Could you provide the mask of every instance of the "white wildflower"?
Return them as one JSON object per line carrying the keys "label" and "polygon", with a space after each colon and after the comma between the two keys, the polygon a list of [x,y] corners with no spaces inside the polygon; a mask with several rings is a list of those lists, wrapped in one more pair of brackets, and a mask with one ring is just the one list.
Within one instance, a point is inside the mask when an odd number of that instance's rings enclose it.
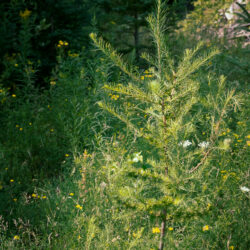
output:
{"label": "white wildflower", "polygon": [[140,160],[142,163],[143,159],[143,156],[141,155],[141,151],[140,153],[136,153],[135,152],[134,157],[132,161],[135,163],[139,162]]}
{"label": "white wildflower", "polygon": [[193,143],[188,140],[182,142],[180,142],[179,145],[184,147],[185,148],[191,145],[193,145],[191,144]]}
{"label": "white wildflower", "polygon": [[204,141],[198,144],[198,146],[202,148],[207,148],[209,146],[209,142]]}
{"label": "white wildflower", "polygon": [[244,186],[242,187],[240,187],[240,188],[242,192],[249,192],[250,190],[250,189]]}

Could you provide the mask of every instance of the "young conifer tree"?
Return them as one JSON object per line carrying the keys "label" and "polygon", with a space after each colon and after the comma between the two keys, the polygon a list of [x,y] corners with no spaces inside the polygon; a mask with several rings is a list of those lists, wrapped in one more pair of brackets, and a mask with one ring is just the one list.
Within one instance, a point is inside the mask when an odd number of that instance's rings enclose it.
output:
{"label": "young conifer tree", "polygon": [[[186,50],[182,59],[177,63],[171,58],[167,49],[164,32],[165,17],[164,8],[161,0],[157,0],[156,14],[149,15],[148,20],[156,50],[155,57],[145,54],[141,55],[152,67],[141,76],[134,66],[126,64],[118,53],[107,43],[102,38],[98,38],[94,33],[90,35],[95,45],[121,69],[130,79],[129,83],[103,85],[106,90],[123,98],[120,106],[115,108],[106,101],[98,102],[101,107],[127,124],[128,128],[142,138],[151,148],[151,155],[141,152],[126,156],[124,161],[117,164],[110,164],[110,170],[108,175],[109,189],[113,197],[129,208],[135,209],[140,213],[146,213],[157,216],[161,221],[161,233],[159,245],[159,249],[163,249],[165,240],[166,228],[171,228],[173,222],[180,221],[200,215],[207,210],[207,200],[202,196],[201,191],[203,184],[209,181],[204,173],[209,170],[209,163],[215,156],[217,152],[227,145],[219,143],[219,135],[223,126],[226,115],[237,103],[233,91],[225,91],[225,77],[220,77],[212,90],[204,97],[200,92],[200,83],[195,73],[219,52],[216,49],[199,56],[200,44],[193,50]],[[198,124],[202,124],[206,132],[206,141],[202,141],[202,133]],[[129,105],[132,101],[135,105]]]}

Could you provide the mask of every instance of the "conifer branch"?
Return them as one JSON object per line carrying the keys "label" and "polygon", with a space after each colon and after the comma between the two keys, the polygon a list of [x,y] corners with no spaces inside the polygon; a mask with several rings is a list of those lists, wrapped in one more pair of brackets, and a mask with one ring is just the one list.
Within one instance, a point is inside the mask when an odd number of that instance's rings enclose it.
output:
{"label": "conifer branch", "polygon": [[155,102],[153,102],[153,100],[152,96],[148,94],[141,89],[140,89],[133,84],[131,83],[130,82],[128,86],[120,85],[112,86],[108,85],[104,85],[104,88],[109,90],[114,91],[118,93],[123,94],[136,99],[140,100],[144,102],[147,102],[151,104],[155,104]]}
{"label": "conifer branch", "polygon": [[137,133],[140,133],[138,129],[132,124],[128,118],[129,117],[123,116],[125,115],[120,114],[113,109],[115,108],[110,107],[108,104],[101,102],[96,103],[103,109],[107,111],[117,118],[125,123],[129,128],[133,130]]}
{"label": "conifer branch", "polygon": [[187,49],[183,60],[181,64],[179,65],[178,70],[176,74],[176,79],[175,84],[176,84],[183,81],[184,80],[197,70],[206,63],[206,62],[219,53],[219,51],[218,50],[214,50],[212,51],[208,54],[203,55],[203,56],[196,59],[192,62],[190,62],[190,61],[201,46],[200,44],[192,51]]}
{"label": "conifer branch", "polygon": [[136,71],[131,69],[123,60],[121,55],[116,52],[111,46],[110,44],[104,41],[102,37],[97,38],[97,36],[95,33],[91,33],[90,36],[90,37],[96,46],[97,47],[109,58],[110,58],[113,63],[117,66],[132,79],[135,81],[140,81],[139,75],[137,75]]}

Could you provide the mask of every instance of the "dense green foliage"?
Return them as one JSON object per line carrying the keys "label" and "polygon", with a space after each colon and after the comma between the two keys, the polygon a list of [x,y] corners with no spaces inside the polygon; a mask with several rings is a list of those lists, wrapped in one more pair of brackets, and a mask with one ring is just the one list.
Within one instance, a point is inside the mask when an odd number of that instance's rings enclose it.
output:
{"label": "dense green foliage", "polygon": [[[230,1],[195,1],[194,8],[183,21],[191,1],[186,0],[172,1],[159,1],[143,0],[133,1],[89,0],[37,1],[1,1],[0,56],[0,129],[0,249],[231,249],[247,249],[249,244],[248,233],[249,173],[248,165],[250,140],[249,125],[249,100],[248,96],[249,62],[246,56],[249,51],[243,38],[231,40],[218,38],[223,22],[218,27],[210,20],[217,10],[229,6]],[[243,5],[240,22],[245,23],[247,5]],[[213,32],[214,36],[209,36],[204,27]]]}

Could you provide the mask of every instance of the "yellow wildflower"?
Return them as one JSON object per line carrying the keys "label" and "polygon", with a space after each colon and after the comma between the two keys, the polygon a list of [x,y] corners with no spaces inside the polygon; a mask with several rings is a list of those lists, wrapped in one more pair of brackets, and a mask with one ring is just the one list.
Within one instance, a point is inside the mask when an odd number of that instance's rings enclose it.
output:
{"label": "yellow wildflower", "polygon": [[56,85],[56,82],[54,81],[50,81],[51,86],[52,85]]}
{"label": "yellow wildflower", "polygon": [[64,46],[68,46],[70,44],[68,42],[64,42]]}
{"label": "yellow wildflower", "polygon": [[50,132],[54,132],[54,129],[50,129]]}
{"label": "yellow wildflower", "polygon": [[32,196],[34,198],[38,197],[37,196],[37,195],[33,193]]}
{"label": "yellow wildflower", "polygon": [[204,225],[206,226],[203,226],[202,230],[204,231],[208,231],[209,230],[209,226],[208,225]]}
{"label": "yellow wildflower", "polygon": [[46,199],[47,197],[46,196],[42,196],[42,199]]}
{"label": "yellow wildflower", "polygon": [[19,128],[20,131],[23,131],[23,128]]}
{"label": "yellow wildflower", "polygon": [[146,78],[143,76],[142,75],[140,79],[143,80]]}
{"label": "yellow wildflower", "polygon": [[30,121],[29,125],[31,126],[32,124]]}
{"label": "yellow wildflower", "polygon": [[11,97],[16,98],[16,95],[14,94],[11,95],[13,96]]}
{"label": "yellow wildflower", "polygon": [[173,227],[169,227],[168,229],[169,231],[173,231]]}
{"label": "yellow wildflower", "polygon": [[81,207],[78,203],[75,207],[81,210],[82,210],[82,205]]}
{"label": "yellow wildflower", "polygon": [[31,14],[31,11],[27,9],[23,10],[25,11],[20,11],[19,14],[20,17],[24,19],[28,18]]}
{"label": "yellow wildflower", "polygon": [[239,137],[239,135],[235,133],[233,134],[236,139],[240,138]]}
{"label": "yellow wildflower", "polygon": [[65,157],[69,157],[69,154],[65,154]]}
{"label": "yellow wildflower", "polygon": [[242,142],[242,140],[237,140],[237,142]]}
{"label": "yellow wildflower", "polygon": [[64,43],[61,39],[59,42],[59,45],[64,45]]}
{"label": "yellow wildflower", "polygon": [[152,233],[156,234],[154,233],[160,233],[160,228],[159,227],[155,227],[153,228],[152,229]]}
{"label": "yellow wildflower", "polygon": [[20,240],[20,237],[17,235],[15,235],[13,239],[16,240]]}
{"label": "yellow wildflower", "polygon": [[17,198],[14,198],[13,201],[16,202],[17,200]]}
{"label": "yellow wildflower", "polygon": [[79,236],[78,234],[78,240],[82,239],[81,238],[80,234]]}
{"label": "yellow wildflower", "polygon": [[247,141],[247,145],[250,146],[250,141]]}
{"label": "yellow wildflower", "polygon": [[247,135],[246,138],[249,139],[250,139],[250,135]]}
{"label": "yellow wildflower", "polygon": [[18,66],[17,62],[16,64],[14,64],[15,67],[19,67]]}
{"label": "yellow wildflower", "polygon": [[20,126],[17,124],[16,127],[17,128]]}
{"label": "yellow wildflower", "polygon": [[229,246],[229,250],[234,250],[234,246]]}
{"label": "yellow wildflower", "polygon": [[70,196],[74,196],[74,193],[69,193]]}
{"label": "yellow wildflower", "polygon": [[207,133],[203,132],[202,135],[205,135]]}
{"label": "yellow wildflower", "polygon": [[15,181],[12,179],[9,181],[12,183]]}

